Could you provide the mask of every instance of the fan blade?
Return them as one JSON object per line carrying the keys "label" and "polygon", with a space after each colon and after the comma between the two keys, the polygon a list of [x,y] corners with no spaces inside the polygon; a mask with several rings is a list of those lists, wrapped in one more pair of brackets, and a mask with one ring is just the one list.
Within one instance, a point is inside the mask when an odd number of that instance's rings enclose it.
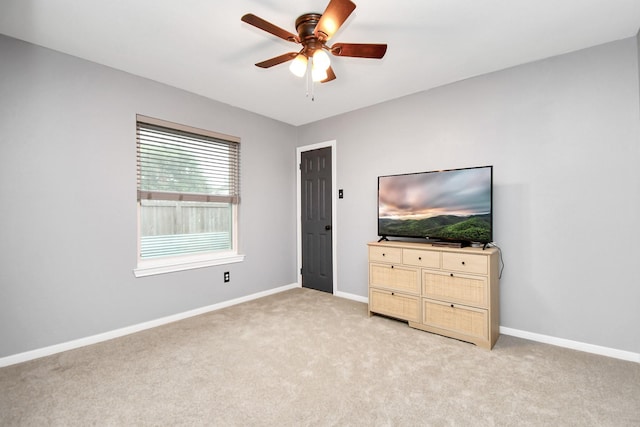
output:
{"label": "fan blade", "polygon": [[242,21],[274,35],[287,41],[298,43],[300,42],[297,36],[267,21],[252,14],[245,14],[241,19]]}
{"label": "fan blade", "polygon": [[364,44],[342,43],[336,43],[331,48],[331,53],[334,55],[339,56],[356,57],[381,59],[385,55],[387,48],[387,44]]}
{"label": "fan blade", "polygon": [[325,41],[330,39],[351,14],[356,7],[354,3],[349,0],[331,0],[328,5],[317,24],[314,33],[315,37]]}
{"label": "fan blade", "polygon": [[336,79],[336,76],[331,66],[327,70],[327,78],[326,78],[319,83],[326,83]]}
{"label": "fan blade", "polygon": [[268,68],[294,59],[298,54],[297,52],[290,52],[264,61],[254,64],[261,68]]}

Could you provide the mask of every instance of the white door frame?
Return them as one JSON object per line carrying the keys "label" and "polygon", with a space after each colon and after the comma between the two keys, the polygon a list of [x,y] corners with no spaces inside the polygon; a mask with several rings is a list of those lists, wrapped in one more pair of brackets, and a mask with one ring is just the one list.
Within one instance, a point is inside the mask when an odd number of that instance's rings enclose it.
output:
{"label": "white door frame", "polygon": [[297,282],[299,287],[302,287],[302,277],[301,273],[302,265],[302,238],[301,215],[301,175],[300,166],[302,153],[308,151],[327,147],[331,147],[332,177],[331,175],[332,183],[332,244],[332,271],[333,293],[335,296],[338,292],[337,271],[337,233],[338,229],[337,224],[337,166],[336,162],[337,154],[337,144],[335,140],[299,147],[296,150],[297,190],[296,200],[297,200],[296,210],[297,228]]}

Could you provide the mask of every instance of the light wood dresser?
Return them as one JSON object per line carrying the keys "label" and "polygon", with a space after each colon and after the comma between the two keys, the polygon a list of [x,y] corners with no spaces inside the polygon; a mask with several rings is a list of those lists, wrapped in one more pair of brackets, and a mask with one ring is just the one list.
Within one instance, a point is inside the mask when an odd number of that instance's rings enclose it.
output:
{"label": "light wood dresser", "polygon": [[499,295],[498,262],[499,254],[497,249],[436,247],[429,244],[393,241],[369,242],[369,315],[376,313],[407,321],[411,327],[472,343],[484,348],[491,349],[497,341],[499,334]]}

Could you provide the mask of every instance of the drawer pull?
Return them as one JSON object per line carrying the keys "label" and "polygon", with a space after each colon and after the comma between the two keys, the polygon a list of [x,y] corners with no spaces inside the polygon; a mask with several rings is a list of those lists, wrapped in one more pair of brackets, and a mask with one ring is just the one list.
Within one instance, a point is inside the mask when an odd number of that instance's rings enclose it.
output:
{"label": "drawer pull", "polygon": [[450,273],[450,276],[452,277],[455,275],[452,273]]}
{"label": "drawer pull", "polygon": [[394,296],[395,294],[396,293],[392,292],[391,295]]}
{"label": "drawer pull", "polygon": [[462,265],[465,265],[465,263],[466,262],[462,261]]}
{"label": "drawer pull", "polygon": [[390,267],[393,268],[393,265]]}
{"label": "drawer pull", "polygon": [[385,256],[387,255],[384,253],[382,253],[383,258]]}
{"label": "drawer pull", "polygon": [[454,304],[449,305],[452,307],[450,308],[454,308]]}
{"label": "drawer pull", "polygon": [[422,260],[422,258],[420,257],[418,257],[418,260]]}

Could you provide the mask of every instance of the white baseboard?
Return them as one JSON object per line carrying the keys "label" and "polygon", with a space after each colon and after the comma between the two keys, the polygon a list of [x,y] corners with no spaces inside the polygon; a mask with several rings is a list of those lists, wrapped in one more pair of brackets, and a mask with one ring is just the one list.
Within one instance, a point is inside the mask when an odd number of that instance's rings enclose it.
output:
{"label": "white baseboard", "polygon": [[500,333],[502,334],[527,339],[533,341],[544,343],[566,348],[614,358],[633,362],[640,363],[640,354],[596,345],[579,342],[550,336],[524,331],[500,326]]}
{"label": "white baseboard", "polygon": [[300,287],[297,283],[276,288],[204,307],[146,322],[95,335],[66,342],[1,358],[0,359],[0,368],[55,354],[74,349],[102,342],[170,323],[235,305],[292,289]]}
{"label": "white baseboard", "polygon": [[368,303],[368,298],[357,295],[344,292],[337,292],[336,291],[335,296],[355,301],[364,303]]}

